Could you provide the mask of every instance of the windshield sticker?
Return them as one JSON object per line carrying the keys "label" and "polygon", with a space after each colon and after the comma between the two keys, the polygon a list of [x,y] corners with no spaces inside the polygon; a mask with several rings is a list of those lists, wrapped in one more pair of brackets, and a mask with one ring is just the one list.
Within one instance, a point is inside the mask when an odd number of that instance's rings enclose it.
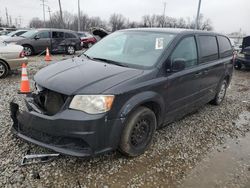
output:
{"label": "windshield sticker", "polygon": [[163,49],[163,46],[164,38],[156,38],[155,48],[156,50]]}

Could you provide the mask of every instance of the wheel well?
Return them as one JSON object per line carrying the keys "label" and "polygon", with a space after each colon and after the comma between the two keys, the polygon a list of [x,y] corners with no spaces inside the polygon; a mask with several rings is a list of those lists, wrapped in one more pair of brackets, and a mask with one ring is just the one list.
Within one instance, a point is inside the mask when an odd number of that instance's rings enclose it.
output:
{"label": "wheel well", "polygon": [[151,101],[149,102],[147,102],[140,105],[141,106],[147,107],[148,108],[154,112],[157,120],[157,126],[159,127],[161,122],[160,121],[161,117],[160,113],[161,115],[161,109],[159,104],[155,102]]}
{"label": "wheel well", "polygon": [[6,64],[6,65],[8,68],[8,70],[10,70],[10,66],[9,65],[5,60],[1,59],[0,60],[1,61]]}

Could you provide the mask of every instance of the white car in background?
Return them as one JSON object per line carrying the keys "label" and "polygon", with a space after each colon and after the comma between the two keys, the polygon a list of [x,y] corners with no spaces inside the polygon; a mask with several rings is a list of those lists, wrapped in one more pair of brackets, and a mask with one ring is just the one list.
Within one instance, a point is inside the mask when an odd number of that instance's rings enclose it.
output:
{"label": "white car in background", "polygon": [[21,68],[22,63],[28,63],[28,60],[25,56],[24,58],[23,47],[19,45],[7,44],[2,41],[0,41],[0,78],[2,78],[6,77],[11,70],[13,70]]}
{"label": "white car in background", "polygon": [[22,29],[24,30],[19,30],[13,31],[5,35],[1,35],[0,38],[0,40],[4,40],[3,41],[11,37],[19,36],[23,34],[29,30]]}

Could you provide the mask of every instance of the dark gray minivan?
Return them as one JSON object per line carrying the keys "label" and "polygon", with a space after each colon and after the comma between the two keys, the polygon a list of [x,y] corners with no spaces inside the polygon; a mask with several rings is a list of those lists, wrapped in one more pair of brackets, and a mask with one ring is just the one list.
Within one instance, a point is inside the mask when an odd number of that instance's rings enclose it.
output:
{"label": "dark gray minivan", "polygon": [[61,53],[65,52],[71,55],[75,53],[75,51],[80,50],[82,49],[81,45],[81,41],[79,37],[76,32],[70,30],[58,29],[50,29],[47,28],[43,29],[37,29],[31,30],[17,37],[13,37],[5,40],[6,43],[13,43],[24,46],[24,52],[26,56],[43,52],[48,48],[53,53]]}
{"label": "dark gray minivan", "polygon": [[208,103],[218,105],[223,101],[233,73],[233,51],[230,41],[226,36],[216,33],[191,30],[159,28],[142,28],[117,31],[107,36],[85,52],[81,56],[55,63],[40,70],[34,77],[36,85],[36,90],[26,98],[27,110],[20,111],[18,104],[12,102],[10,105],[13,122],[13,132],[25,140],[61,153],[77,156],[91,156],[118,149],[127,156],[137,156],[143,153],[149,147],[156,129],[176,120]]}

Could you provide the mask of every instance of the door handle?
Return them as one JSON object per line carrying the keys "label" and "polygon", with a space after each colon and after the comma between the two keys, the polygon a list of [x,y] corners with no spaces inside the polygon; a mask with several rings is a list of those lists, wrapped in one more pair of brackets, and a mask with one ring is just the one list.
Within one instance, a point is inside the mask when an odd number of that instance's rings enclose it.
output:
{"label": "door handle", "polygon": [[199,72],[195,73],[195,76],[198,77],[202,75],[202,72]]}

